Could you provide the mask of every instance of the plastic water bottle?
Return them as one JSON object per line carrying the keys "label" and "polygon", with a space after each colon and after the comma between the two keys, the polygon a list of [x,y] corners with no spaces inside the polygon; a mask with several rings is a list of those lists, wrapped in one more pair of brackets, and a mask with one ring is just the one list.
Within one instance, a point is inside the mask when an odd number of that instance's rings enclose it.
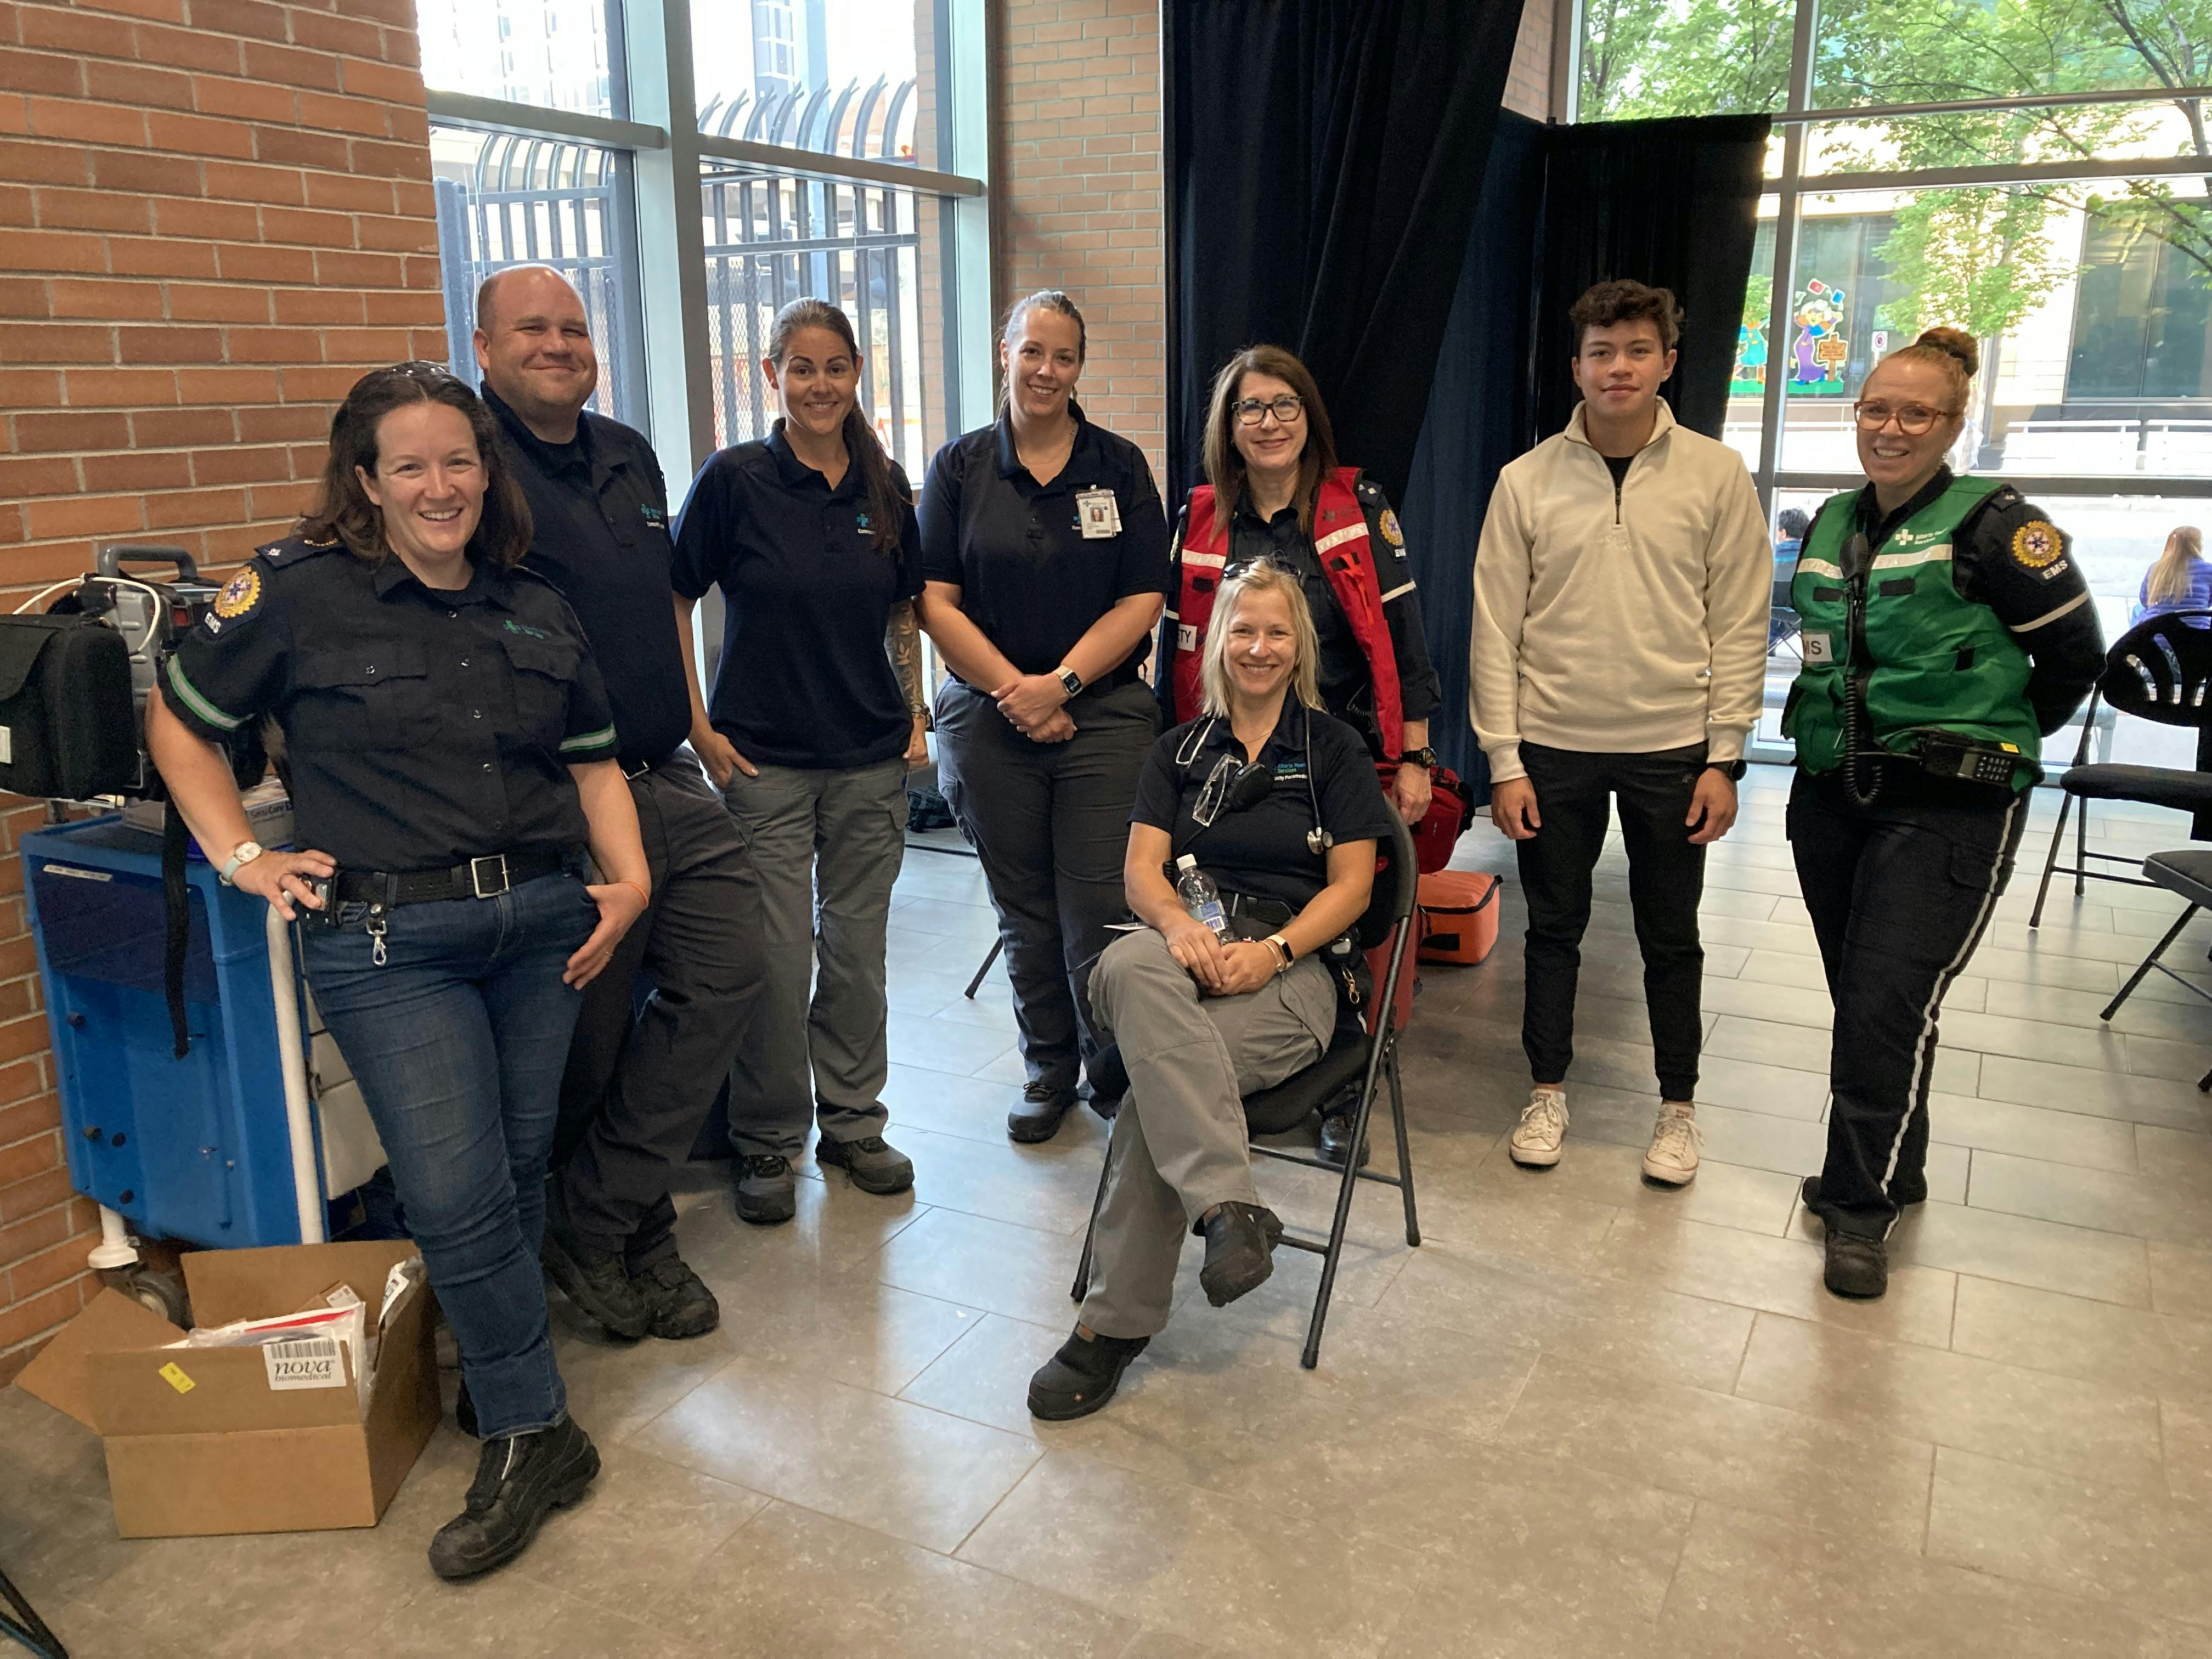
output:
{"label": "plastic water bottle", "polygon": [[1228,919],[1213,879],[1198,866],[1194,854],[1184,854],[1176,860],[1176,892],[1189,915],[1207,926],[1218,937],[1225,936]]}

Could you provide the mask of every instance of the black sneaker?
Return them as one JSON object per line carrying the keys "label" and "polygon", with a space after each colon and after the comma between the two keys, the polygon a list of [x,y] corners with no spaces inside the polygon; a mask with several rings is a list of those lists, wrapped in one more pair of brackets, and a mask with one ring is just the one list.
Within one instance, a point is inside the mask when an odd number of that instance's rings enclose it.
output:
{"label": "black sneaker", "polygon": [[818,1166],[844,1169],[855,1187],[872,1194],[885,1195],[907,1191],[914,1186],[914,1167],[910,1159],[888,1145],[881,1136],[872,1135],[844,1141],[818,1134],[815,1151]]}
{"label": "black sneaker", "polygon": [[764,1225],[787,1222],[796,1215],[795,1175],[787,1159],[775,1155],[739,1155],[733,1163],[735,1209],[740,1218],[751,1224]]}
{"label": "black sneaker", "polygon": [[478,1471],[467,1493],[465,1510],[437,1532],[428,1549],[429,1564],[439,1576],[450,1581],[468,1578],[495,1568],[520,1555],[529,1545],[550,1509],[572,1504],[582,1498],[599,1470],[599,1456],[586,1434],[569,1418],[550,1428],[487,1441],[480,1450]]}
{"label": "black sneaker", "polygon": [[1150,1338],[1123,1339],[1103,1335],[1083,1336],[1079,1327],[1051,1359],[1033,1375],[1028,1391],[1028,1406],[1032,1416],[1046,1420],[1069,1420],[1095,1413],[1111,1400],[1124,1370],[1148,1345]]}
{"label": "black sneaker", "polygon": [[[1322,1162],[1341,1169],[1351,1145],[1357,1116],[1355,1109],[1324,1115],[1321,1119],[1316,1152]],[[1358,1164],[1364,1169],[1370,1160],[1370,1143],[1362,1137],[1358,1150]]]}
{"label": "black sneaker", "polygon": [[629,1279],[622,1253],[598,1250],[562,1237],[549,1219],[541,1248],[541,1262],[548,1277],[565,1293],[572,1304],[614,1335],[633,1340],[644,1337],[651,1322],[651,1314]]}
{"label": "black sneaker", "polygon": [[712,1292],[681,1258],[671,1253],[653,1261],[634,1275],[632,1282],[650,1312],[649,1334],[665,1340],[684,1340],[708,1334],[717,1328],[721,1319],[719,1304]]}
{"label": "black sneaker", "polygon": [[1272,1273],[1272,1249],[1284,1231],[1279,1218],[1265,1207],[1232,1201],[1218,1205],[1212,1216],[1193,1230],[1206,1240],[1206,1254],[1200,1280],[1211,1304],[1218,1308],[1247,1294],[1266,1281]]}
{"label": "black sneaker", "polygon": [[1826,1232],[1823,1279],[1827,1290],[1841,1297],[1863,1300],[1880,1298],[1886,1292],[1887,1272],[1884,1240],[1831,1230]]}
{"label": "black sneaker", "polygon": [[1064,1089],[1034,1081],[1024,1086],[1023,1106],[1008,1114],[1007,1127],[1010,1138],[1018,1143],[1034,1144],[1049,1140],[1057,1132],[1066,1114],[1075,1104],[1078,1097],[1073,1089]]}

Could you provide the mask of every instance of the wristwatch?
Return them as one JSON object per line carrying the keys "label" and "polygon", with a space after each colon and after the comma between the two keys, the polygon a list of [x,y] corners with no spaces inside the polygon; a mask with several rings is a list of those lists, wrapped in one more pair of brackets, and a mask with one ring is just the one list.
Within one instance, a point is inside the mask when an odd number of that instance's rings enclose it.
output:
{"label": "wristwatch", "polygon": [[1706,762],[1705,769],[1722,770],[1731,781],[1740,781],[1747,774],[1747,763],[1741,758],[1730,763]]}
{"label": "wristwatch", "polygon": [[1397,760],[1399,764],[1416,764],[1433,769],[1437,764],[1437,756],[1433,746],[1424,746],[1418,749],[1407,750],[1399,755]]}
{"label": "wristwatch", "polygon": [[1261,942],[1271,948],[1278,956],[1279,959],[1275,971],[1279,975],[1294,964],[1296,958],[1295,952],[1285,936],[1280,932],[1267,937]]}
{"label": "wristwatch", "polygon": [[219,879],[226,885],[234,885],[234,875],[241,866],[262,856],[265,849],[250,839],[236,846],[228,860],[219,867]]}
{"label": "wristwatch", "polygon": [[1081,693],[1085,687],[1085,682],[1074,670],[1064,664],[1054,671],[1054,674],[1062,686],[1068,699],[1072,700]]}

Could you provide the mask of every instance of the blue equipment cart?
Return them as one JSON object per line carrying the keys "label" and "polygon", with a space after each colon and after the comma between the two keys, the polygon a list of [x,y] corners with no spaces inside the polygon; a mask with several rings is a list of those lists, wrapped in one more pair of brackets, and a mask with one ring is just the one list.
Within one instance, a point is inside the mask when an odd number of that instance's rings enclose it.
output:
{"label": "blue equipment cart", "polygon": [[[184,977],[190,1054],[177,1060],[163,986],[165,923],[159,838],[110,815],[27,834],[20,848],[51,1032],[72,1185],[102,1206],[103,1242],[90,1255],[94,1268],[131,1268],[138,1259],[129,1234],[179,1239],[216,1248],[325,1242],[329,1194],[309,1077],[301,994],[288,927],[263,901],[222,885],[212,867],[195,857],[187,865],[190,930]],[[151,1304],[173,1301],[167,1276],[131,1273],[127,1287]]]}

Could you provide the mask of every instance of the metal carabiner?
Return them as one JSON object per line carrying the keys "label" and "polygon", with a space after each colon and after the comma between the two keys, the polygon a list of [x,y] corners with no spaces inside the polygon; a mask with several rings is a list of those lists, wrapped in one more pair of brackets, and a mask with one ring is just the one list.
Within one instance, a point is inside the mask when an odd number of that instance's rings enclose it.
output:
{"label": "metal carabiner", "polygon": [[371,904],[365,930],[373,941],[372,959],[374,964],[381,967],[387,964],[387,953],[385,940],[386,924],[382,904]]}

